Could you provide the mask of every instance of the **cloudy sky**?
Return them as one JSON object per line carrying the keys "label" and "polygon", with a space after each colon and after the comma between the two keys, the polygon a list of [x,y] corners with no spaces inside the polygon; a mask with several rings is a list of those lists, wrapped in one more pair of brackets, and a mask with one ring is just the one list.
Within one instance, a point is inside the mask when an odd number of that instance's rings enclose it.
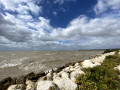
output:
{"label": "cloudy sky", "polygon": [[120,48],[120,0],[0,0],[0,50],[68,50],[89,49],[96,49],[115,48]]}

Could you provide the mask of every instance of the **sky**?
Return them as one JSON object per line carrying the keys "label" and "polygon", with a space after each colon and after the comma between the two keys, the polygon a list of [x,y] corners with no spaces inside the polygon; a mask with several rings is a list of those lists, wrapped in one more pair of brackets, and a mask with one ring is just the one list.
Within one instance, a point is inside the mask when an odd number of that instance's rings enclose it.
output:
{"label": "sky", "polygon": [[116,48],[120,48],[120,0],[0,0],[0,50],[3,51],[7,51],[34,50],[71,50],[90,49],[105,49]]}

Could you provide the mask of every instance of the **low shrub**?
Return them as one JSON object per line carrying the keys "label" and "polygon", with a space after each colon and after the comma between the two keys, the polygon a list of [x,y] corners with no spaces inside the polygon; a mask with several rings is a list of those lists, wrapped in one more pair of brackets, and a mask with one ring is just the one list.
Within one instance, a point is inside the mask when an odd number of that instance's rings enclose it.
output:
{"label": "low shrub", "polygon": [[104,50],[103,54],[106,53],[117,51],[120,49],[107,49],[105,50]]}
{"label": "low shrub", "polygon": [[114,70],[114,67],[118,65],[120,61],[120,57],[117,51],[116,51],[115,55],[111,55],[106,57],[102,65],[94,67],[94,68],[83,69],[83,71],[87,74],[77,77],[75,82],[80,86],[75,89],[77,90],[119,90],[120,88],[120,78],[118,77],[119,73],[117,70]]}

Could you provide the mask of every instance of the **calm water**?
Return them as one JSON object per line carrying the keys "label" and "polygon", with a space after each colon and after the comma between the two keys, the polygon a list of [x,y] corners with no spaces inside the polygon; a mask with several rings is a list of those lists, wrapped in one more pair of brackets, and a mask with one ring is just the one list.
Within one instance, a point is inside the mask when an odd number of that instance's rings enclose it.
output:
{"label": "calm water", "polygon": [[11,52],[0,52],[0,80],[4,78],[9,76],[13,77],[16,76],[20,76],[26,74],[30,72],[38,72],[44,70],[48,70],[53,68],[62,66],[66,64],[67,63],[83,60],[94,57],[95,55],[100,54],[104,51],[102,50],[96,50],[94,51],[25,51],[15,52],[17,51]]}

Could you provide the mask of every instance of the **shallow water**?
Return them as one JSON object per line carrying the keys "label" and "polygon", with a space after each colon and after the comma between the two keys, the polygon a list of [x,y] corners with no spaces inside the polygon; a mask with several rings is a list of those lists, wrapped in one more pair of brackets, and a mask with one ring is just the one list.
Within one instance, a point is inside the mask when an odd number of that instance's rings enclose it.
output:
{"label": "shallow water", "polygon": [[102,53],[104,51],[102,50],[96,50],[92,51],[22,51],[16,52],[18,51],[8,52],[0,52],[0,80],[6,77],[13,77],[20,76],[26,74],[30,72],[39,72],[43,70],[45,71],[46,70],[53,69],[53,68],[62,66],[66,64],[67,63],[74,62],[87,59],[94,57],[94,56]]}

